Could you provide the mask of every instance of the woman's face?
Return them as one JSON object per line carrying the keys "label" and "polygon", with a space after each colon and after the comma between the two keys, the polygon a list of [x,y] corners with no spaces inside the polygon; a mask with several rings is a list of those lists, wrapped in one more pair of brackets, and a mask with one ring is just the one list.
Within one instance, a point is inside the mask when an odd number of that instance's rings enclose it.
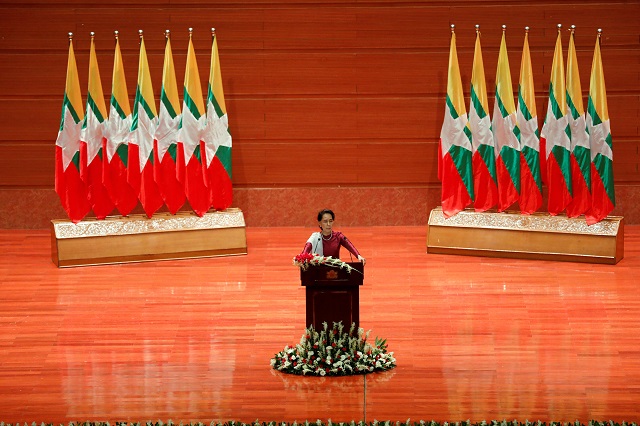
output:
{"label": "woman's face", "polygon": [[331,215],[332,214],[325,213],[322,217],[321,221],[319,223],[320,228],[322,229],[322,233],[326,235],[332,234],[331,233],[334,220]]}

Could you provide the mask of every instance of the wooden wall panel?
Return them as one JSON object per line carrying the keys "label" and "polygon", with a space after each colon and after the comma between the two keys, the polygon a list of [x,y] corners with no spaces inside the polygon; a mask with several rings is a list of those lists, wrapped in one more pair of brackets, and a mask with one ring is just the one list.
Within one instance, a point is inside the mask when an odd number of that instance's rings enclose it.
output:
{"label": "wooden wall panel", "polygon": [[[546,109],[550,67],[556,35],[556,23],[577,25],[576,40],[585,106],[596,28],[604,28],[602,47],[615,152],[616,181],[640,184],[638,150],[640,139],[640,1],[575,1],[539,4],[518,0],[469,0],[458,6],[441,1],[412,2],[393,0],[319,2],[315,0],[230,0],[214,4],[207,0],[130,2],[122,0],[97,5],[85,0],[58,1],[32,0],[0,4],[0,64],[0,97],[3,131],[0,135],[0,187],[53,187],[53,146],[58,130],[68,50],[67,31],[73,31],[82,92],[86,96],[89,32],[94,31],[105,97],[110,97],[114,41],[113,30],[119,30],[131,102],[135,92],[139,48],[137,30],[143,28],[157,102],[160,91],[165,29],[170,29],[178,82],[182,87],[189,26],[194,28],[193,39],[203,85],[206,89],[210,57],[210,27],[217,27],[224,88],[234,142],[234,184],[246,188],[304,185],[304,177],[318,165],[318,158],[332,158],[316,179],[338,185],[437,185],[436,166],[437,143],[443,116],[451,22],[455,23],[463,86],[468,100],[476,22],[480,24],[488,91],[492,94],[502,23],[508,25],[507,39],[513,84],[517,88],[524,25],[531,25],[530,39],[540,125]],[[565,57],[569,36],[563,29]],[[28,151],[30,162],[23,161]]]}

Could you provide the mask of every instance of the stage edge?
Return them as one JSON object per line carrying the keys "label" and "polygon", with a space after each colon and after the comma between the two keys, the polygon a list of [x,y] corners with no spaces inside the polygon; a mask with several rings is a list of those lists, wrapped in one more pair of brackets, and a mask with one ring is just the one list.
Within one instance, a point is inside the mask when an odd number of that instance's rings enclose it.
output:
{"label": "stage edge", "polygon": [[527,216],[516,212],[476,212],[472,210],[465,210],[448,219],[444,217],[440,206],[431,211],[428,224],[427,245],[427,253],[546,260],[609,264],[615,264],[624,258],[624,217],[610,216],[599,223],[589,226],[583,217],[571,218],[564,216],[551,216],[547,213],[535,213]]}
{"label": "stage edge", "polygon": [[179,212],[175,215],[164,213],[155,215],[151,218],[141,215],[107,217],[103,220],[84,220],[76,224],[68,220],[52,220],[51,236],[52,240],[52,261],[59,267],[83,266],[109,264],[195,258],[247,254],[247,248],[244,216],[240,209],[230,209],[208,213],[200,217],[191,212]]}

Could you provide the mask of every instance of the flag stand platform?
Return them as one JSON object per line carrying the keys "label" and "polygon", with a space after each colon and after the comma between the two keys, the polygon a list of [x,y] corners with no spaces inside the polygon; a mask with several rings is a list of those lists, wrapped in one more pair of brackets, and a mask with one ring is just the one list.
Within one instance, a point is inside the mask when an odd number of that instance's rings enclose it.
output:
{"label": "flag stand platform", "polygon": [[178,212],[175,216],[168,213],[159,213],[148,219],[146,215],[114,216],[99,220],[95,219],[84,220],[76,224],[68,220],[52,220],[52,242],[51,249],[53,262],[59,267],[64,267],[180,259],[236,255],[247,254],[245,225],[243,213],[240,209],[231,208],[226,210],[207,213],[201,217],[191,212]]}
{"label": "flag stand platform", "polygon": [[617,264],[624,256],[624,217],[610,216],[596,224],[589,226],[583,217],[571,218],[564,216],[551,216],[547,213],[535,213],[531,215],[523,215],[518,212],[475,212],[469,208],[446,220],[440,206],[431,211],[428,222],[427,253],[547,260],[610,264]]}

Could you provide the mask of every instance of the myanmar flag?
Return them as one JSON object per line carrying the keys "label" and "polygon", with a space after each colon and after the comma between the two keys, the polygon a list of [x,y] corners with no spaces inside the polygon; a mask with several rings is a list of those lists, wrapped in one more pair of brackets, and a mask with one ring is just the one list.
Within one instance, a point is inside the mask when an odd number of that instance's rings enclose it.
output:
{"label": "myanmar flag", "polygon": [[445,218],[451,217],[472,203],[474,197],[473,186],[471,132],[468,124],[457,55],[455,34],[452,27],[448,73],[447,93],[444,118],[440,136],[439,149],[438,175],[442,183],[442,208]]}
{"label": "myanmar flag", "polygon": [[206,149],[206,156],[208,181],[211,193],[211,205],[217,210],[223,210],[231,206],[232,200],[232,167],[231,156],[232,138],[229,130],[228,119],[224,98],[217,43],[214,30],[212,28],[212,46],[210,72],[208,88],[206,120],[206,125],[204,133],[204,141]]}
{"label": "myanmar flag", "polygon": [[546,116],[541,135],[541,144],[544,148],[545,154],[546,182],[548,186],[548,210],[551,215],[556,215],[563,211],[572,199],[572,186],[570,165],[571,133],[569,126],[566,102],[566,94],[560,29],[559,28],[551,71],[551,79],[549,91],[549,99]]}
{"label": "myanmar flag", "polygon": [[194,212],[199,216],[203,216],[210,208],[210,192],[207,182],[206,169],[204,161],[204,144],[202,137],[206,118],[201,86],[195,54],[190,32],[184,84],[183,111],[179,128],[177,174],[180,181],[184,183],[185,193]]}
{"label": "myanmar flag", "polygon": [[103,181],[120,214],[126,216],[135,208],[138,202],[138,196],[127,181],[128,147],[131,135],[130,131],[132,118],[122,58],[117,33],[112,82],[112,93],[110,103],[110,113],[106,125],[107,135],[104,150],[107,159],[104,163]]}
{"label": "myanmar flag", "polygon": [[480,33],[477,29],[471,81],[471,100],[469,114],[469,123],[472,135],[473,156],[472,161],[475,201],[474,206],[476,211],[480,212],[485,211],[497,205],[498,201],[498,192],[495,159],[495,150],[490,118],[488,111],[488,102],[484,69],[480,40]]}
{"label": "myanmar flag", "polygon": [[91,208],[88,198],[87,187],[80,177],[80,134],[84,116],[77,69],[71,33],[69,33],[69,49],[65,90],[59,131],[56,142],[55,155],[55,190],[59,197],[63,208],[71,220],[75,223],[81,221]]}
{"label": "myanmar flag", "polygon": [[153,156],[154,136],[157,125],[157,113],[148,63],[143,36],[140,33],[140,48],[137,89],[135,98],[131,130],[132,136],[129,150],[128,181],[137,193],[143,208],[149,219],[163,204],[163,200],[153,176]]}
{"label": "myanmar flag", "polygon": [[80,151],[81,157],[80,166],[81,176],[87,185],[89,194],[89,200],[94,213],[98,219],[103,219],[112,212],[115,206],[103,182],[103,147],[105,135],[105,121],[107,117],[107,113],[95,49],[94,34],[91,32],[90,65],[89,63],[88,91],[85,117],[81,133],[81,140]]}
{"label": "myanmar flag", "polygon": [[516,112],[509,64],[506,45],[505,30],[503,26],[503,31],[497,66],[496,81],[496,92],[494,104],[492,128],[494,136],[498,185],[498,211],[504,211],[518,200],[520,192],[520,133],[516,119]]}
{"label": "myanmar flag", "polygon": [[615,208],[615,195],[614,186],[612,141],[608,111],[604,76],[600,50],[600,41],[601,33],[599,32],[596,42],[591,72],[587,117],[587,126],[589,134],[591,151],[592,201],[592,208],[585,216],[588,224],[594,224],[605,218]]}
{"label": "myanmar flag", "polygon": [[521,152],[520,161],[521,175],[521,187],[519,205],[522,214],[530,214],[538,210],[542,204],[542,187],[540,167],[540,146],[534,84],[528,39],[528,27],[525,36],[520,72],[517,113],[517,124],[520,131]]}
{"label": "myanmar flag", "polygon": [[591,159],[589,137],[586,128],[586,121],[582,98],[582,92],[575,45],[574,40],[574,31],[572,28],[570,36],[566,76],[566,97],[568,112],[568,120],[571,133],[571,148],[570,161],[573,197],[566,208],[567,216],[576,217],[586,213],[591,207],[591,179],[590,175]]}
{"label": "myanmar flag", "polygon": [[178,127],[180,119],[180,106],[178,95],[175,71],[169,34],[167,29],[161,93],[158,126],[155,133],[154,148],[154,161],[153,165],[154,177],[166,206],[172,214],[176,214],[186,201],[183,185],[178,181],[176,168]]}

